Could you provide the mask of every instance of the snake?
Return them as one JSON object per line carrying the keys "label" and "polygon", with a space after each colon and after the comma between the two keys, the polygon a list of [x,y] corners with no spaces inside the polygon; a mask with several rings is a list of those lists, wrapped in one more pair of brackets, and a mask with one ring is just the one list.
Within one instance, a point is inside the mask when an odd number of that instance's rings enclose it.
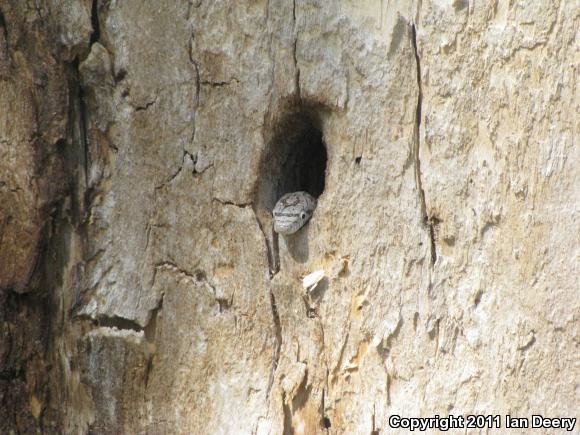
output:
{"label": "snake", "polygon": [[279,234],[288,235],[295,233],[299,230],[309,221],[312,216],[317,204],[317,200],[307,192],[301,191],[284,194],[277,202],[273,210],[273,219],[274,231]]}

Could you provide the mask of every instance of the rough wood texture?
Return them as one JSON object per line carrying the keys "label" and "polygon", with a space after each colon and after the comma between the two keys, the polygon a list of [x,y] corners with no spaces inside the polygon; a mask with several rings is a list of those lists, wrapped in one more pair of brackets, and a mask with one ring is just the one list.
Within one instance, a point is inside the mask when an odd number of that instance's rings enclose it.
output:
{"label": "rough wood texture", "polygon": [[[255,433],[259,434],[390,433],[388,415],[506,414],[578,417],[580,294],[578,290],[579,93],[579,1],[321,1],[311,0],[199,1],[48,1],[33,9],[28,2],[0,1],[0,431],[72,433]],[[318,199],[316,212],[303,230],[280,242],[280,271],[270,279],[267,269],[272,207],[283,192],[306,190]],[[321,269],[326,277],[307,295],[301,277]]]}

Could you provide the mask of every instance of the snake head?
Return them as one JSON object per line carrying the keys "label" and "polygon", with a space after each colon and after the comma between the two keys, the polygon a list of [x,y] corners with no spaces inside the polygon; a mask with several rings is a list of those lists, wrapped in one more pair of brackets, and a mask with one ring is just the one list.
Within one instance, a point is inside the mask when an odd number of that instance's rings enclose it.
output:
{"label": "snake head", "polygon": [[316,199],[306,192],[294,192],[283,195],[276,204],[273,211],[274,231],[280,234],[288,235],[296,232],[305,225],[311,217],[316,206]]}

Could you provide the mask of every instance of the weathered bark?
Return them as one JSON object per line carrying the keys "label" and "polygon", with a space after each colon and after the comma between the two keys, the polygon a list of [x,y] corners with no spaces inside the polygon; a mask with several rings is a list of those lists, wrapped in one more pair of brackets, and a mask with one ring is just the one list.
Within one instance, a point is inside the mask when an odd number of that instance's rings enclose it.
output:
{"label": "weathered bark", "polygon": [[[577,278],[579,146],[578,49],[575,37],[580,23],[579,2],[362,1],[324,2],[312,0],[207,1],[50,1],[32,9],[29,2],[0,1],[0,431],[72,433],[389,433],[388,416],[499,414],[579,417],[577,404],[579,309]],[[305,189],[319,198],[313,219],[295,235],[272,239],[270,210],[283,192]],[[326,277],[310,295],[302,288],[301,276],[322,268]],[[280,271],[273,266],[279,248]]]}
{"label": "weathered bark", "polygon": [[66,25],[66,20],[54,14],[49,3],[33,5],[29,2],[0,1],[0,338],[0,433],[35,433],[38,429],[48,433],[57,429],[60,416],[59,404],[47,405],[55,398],[50,394],[51,348],[54,338],[50,331],[61,315],[54,307],[53,298],[64,291],[57,279],[63,266],[57,259],[53,237],[59,231],[70,200],[67,196],[70,188],[65,168],[69,103],[69,61],[75,52],[87,47],[88,41],[65,47],[57,37],[57,27]]}

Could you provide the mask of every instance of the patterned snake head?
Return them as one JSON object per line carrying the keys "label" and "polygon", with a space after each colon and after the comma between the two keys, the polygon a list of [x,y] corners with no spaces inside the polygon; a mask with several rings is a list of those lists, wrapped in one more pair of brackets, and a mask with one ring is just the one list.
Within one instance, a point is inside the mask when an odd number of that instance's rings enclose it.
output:
{"label": "patterned snake head", "polygon": [[276,204],[273,210],[274,230],[275,232],[286,235],[296,233],[310,219],[316,207],[316,199],[309,194],[301,191],[286,194],[281,197]]}

